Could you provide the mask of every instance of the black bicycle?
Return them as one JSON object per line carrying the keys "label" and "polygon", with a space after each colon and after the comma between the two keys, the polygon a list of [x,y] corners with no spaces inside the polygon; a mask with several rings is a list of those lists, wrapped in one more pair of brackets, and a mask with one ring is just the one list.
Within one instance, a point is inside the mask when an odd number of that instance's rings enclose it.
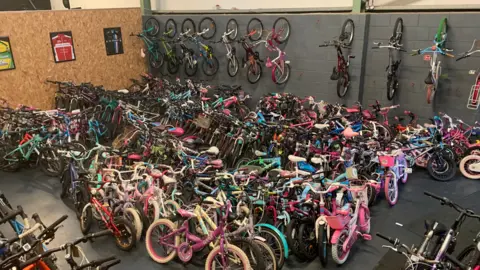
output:
{"label": "black bicycle", "polygon": [[376,49],[387,48],[389,51],[389,63],[386,68],[387,74],[387,96],[388,100],[392,100],[399,88],[398,75],[398,69],[401,61],[398,57],[394,57],[394,51],[398,51],[407,52],[402,47],[403,45],[401,44],[403,33],[403,20],[399,17],[396,21],[394,27],[392,36],[390,37],[388,45],[384,45],[380,42],[374,42],[372,49]]}

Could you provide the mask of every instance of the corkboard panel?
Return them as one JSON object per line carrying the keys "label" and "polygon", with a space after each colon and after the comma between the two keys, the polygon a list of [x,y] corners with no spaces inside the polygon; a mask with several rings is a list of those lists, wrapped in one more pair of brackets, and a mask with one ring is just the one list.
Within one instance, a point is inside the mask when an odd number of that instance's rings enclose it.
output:
{"label": "corkboard panel", "polygon": [[[145,59],[141,58],[140,51],[143,46],[142,40],[128,35],[141,31],[141,12],[139,8],[121,9],[83,10],[49,11],[21,12],[0,12],[0,36],[9,36],[15,61],[16,69],[0,72],[0,97],[4,98],[13,106],[23,104],[45,109],[52,108],[56,86],[44,82],[48,79],[61,81],[90,82],[96,85],[102,85],[109,89],[120,89],[128,86],[131,78],[137,78],[139,74],[146,71]],[[72,31],[76,60],[71,62],[55,63],[51,45],[49,33],[59,31]],[[103,29],[110,27],[121,27],[124,50],[124,54],[107,56],[105,46]]]}

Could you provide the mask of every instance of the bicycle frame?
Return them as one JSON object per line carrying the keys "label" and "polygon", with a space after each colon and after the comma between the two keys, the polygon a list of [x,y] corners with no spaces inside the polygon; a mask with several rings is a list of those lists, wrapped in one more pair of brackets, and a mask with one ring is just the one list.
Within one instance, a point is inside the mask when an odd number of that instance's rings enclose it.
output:
{"label": "bicycle frame", "polygon": [[[12,161],[18,161],[18,159],[10,157],[16,153],[19,152],[25,160],[29,160],[30,157],[33,152],[40,154],[38,147],[39,143],[44,140],[38,135],[38,134],[32,137],[31,135],[27,133],[22,140],[17,148],[8,153],[3,157],[5,160]],[[27,150],[24,149],[27,148]]]}

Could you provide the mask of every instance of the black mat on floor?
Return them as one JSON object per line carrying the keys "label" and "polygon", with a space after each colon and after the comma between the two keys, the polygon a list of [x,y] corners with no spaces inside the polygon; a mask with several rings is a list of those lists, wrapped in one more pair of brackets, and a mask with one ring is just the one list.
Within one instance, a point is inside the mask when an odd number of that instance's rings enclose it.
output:
{"label": "black mat on floor", "polygon": [[[457,237],[457,244],[454,255],[457,255],[465,247],[471,244],[477,233],[480,232],[480,222],[472,219],[467,219],[463,224]],[[393,251],[389,250],[381,259],[375,267],[376,270],[392,270],[403,269],[406,259],[404,256]],[[426,215],[430,219],[434,219],[442,223],[449,228],[453,223],[458,215],[456,211],[447,207],[443,207],[442,211],[433,213]],[[419,219],[405,226],[405,229],[418,236],[416,242],[409,242],[405,239],[399,239],[408,246],[414,244],[418,246],[423,236],[424,230],[424,219]],[[480,210],[478,205],[472,208],[477,212]],[[395,235],[388,235],[391,237],[395,237]],[[390,244],[385,241],[385,245]]]}

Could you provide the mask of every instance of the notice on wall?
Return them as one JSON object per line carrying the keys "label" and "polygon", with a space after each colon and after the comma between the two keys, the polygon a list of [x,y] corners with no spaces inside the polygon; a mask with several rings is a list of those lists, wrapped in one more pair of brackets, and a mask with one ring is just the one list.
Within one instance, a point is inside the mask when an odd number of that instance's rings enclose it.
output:
{"label": "notice on wall", "polygon": [[62,32],[54,32],[50,33],[50,37],[55,61],[57,63],[69,61],[73,61],[76,59],[75,56],[73,39],[71,31],[66,31]]}
{"label": "notice on wall", "polygon": [[117,28],[104,28],[104,34],[106,51],[107,55],[110,55],[123,54],[123,43],[122,39],[121,28],[119,27],[115,27]]}
{"label": "notice on wall", "polygon": [[15,65],[13,57],[13,55],[10,42],[9,37],[0,37],[0,71],[7,70],[15,69]]}

